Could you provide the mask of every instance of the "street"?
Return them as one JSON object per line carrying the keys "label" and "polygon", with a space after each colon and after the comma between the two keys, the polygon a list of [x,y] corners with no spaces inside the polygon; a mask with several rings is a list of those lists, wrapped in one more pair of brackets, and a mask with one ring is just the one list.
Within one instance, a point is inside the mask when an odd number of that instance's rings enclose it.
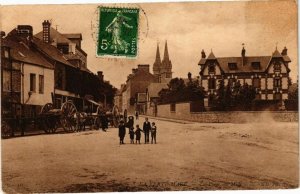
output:
{"label": "street", "polygon": [[[124,145],[119,145],[118,132],[117,128],[109,128],[108,132],[98,131],[89,131],[66,134],[47,134],[35,136],[14,138],[2,140],[2,183],[4,192],[89,192],[112,191],[133,191],[194,190],[239,189],[261,189],[296,188],[298,184],[298,123],[279,123],[275,122],[257,123],[243,123],[237,124],[177,122],[149,119],[151,123],[155,121],[157,128],[157,144],[144,144],[144,137],[142,133],[141,145],[131,145],[127,128]],[[141,126],[145,118],[141,117],[134,123]]]}

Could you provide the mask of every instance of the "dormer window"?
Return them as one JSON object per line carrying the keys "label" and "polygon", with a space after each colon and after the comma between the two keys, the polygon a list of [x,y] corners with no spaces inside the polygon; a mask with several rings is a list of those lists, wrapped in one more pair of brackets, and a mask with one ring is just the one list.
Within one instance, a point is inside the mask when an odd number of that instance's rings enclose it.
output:
{"label": "dormer window", "polygon": [[64,54],[69,54],[69,44],[65,44],[61,43],[59,44],[57,44],[57,46],[58,50],[59,50]]}
{"label": "dormer window", "polygon": [[231,70],[236,70],[237,68],[237,63],[228,63],[228,68]]}
{"label": "dormer window", "polygon": [[252,64],[251,64],[253,69],[255,70],[259,70],[260,68],[260,62],[252,62]]}

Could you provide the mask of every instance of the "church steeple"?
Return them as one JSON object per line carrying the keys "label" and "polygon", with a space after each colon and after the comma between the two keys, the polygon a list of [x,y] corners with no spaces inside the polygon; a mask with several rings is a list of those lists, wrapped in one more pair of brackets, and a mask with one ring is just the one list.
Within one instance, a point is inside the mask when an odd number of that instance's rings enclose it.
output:
{"label": "church steeple", "polygon": [[153,65],[153,71],[154,75],[156,75],[160,73],[161,61],[159,48],[159,44],[157,42],[157,46],[156,55],[155,61]]}
{"label": "church steeple", "polygon": [[157,46],[156,57],[155,62],[157,63],[161,63],[160,53],[159,49],[159,45],[157,42]]}
{"label": "church steeple", "polygon": [[167,42],[166,40],[165,45],[164,56],[163,61],[167,61],[168,62],[169,61],[169,57],[168,50]]}
{"label": "church steeple", "polygon": [[161,73],[164,74],[165,79],[166,78],[172,78],[172,63],[170,59],[169,58],[168,48],[167,41],[165,43],[164,56],[162,61],[161,72]]}

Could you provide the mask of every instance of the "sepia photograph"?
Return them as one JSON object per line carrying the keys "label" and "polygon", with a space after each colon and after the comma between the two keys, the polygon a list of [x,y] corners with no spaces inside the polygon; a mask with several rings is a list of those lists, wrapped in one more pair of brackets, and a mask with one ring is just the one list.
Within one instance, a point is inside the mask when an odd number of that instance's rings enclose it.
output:
{"label": "sepia photograph", "polygon": [[0,27],[1,31],[1,188],[3,193],[71,193],[169,191],[266,190],[284,189],[288,191],[298,189],[299,185],[298,42],[298,0],[266,0],[250,1],[237,0],[235,1],[152,2],[106,3],[102,0],[97,3],[65,4],[20,4],[1,5]]}

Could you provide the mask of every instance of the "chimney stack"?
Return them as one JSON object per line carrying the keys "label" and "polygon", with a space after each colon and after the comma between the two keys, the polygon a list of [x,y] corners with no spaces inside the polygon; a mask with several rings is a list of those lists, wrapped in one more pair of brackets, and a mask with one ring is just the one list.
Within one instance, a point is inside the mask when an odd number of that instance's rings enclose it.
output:
{"label": "chimney stack", "polygon": [[202,58],[204,58],[205,60],[206,56],[205,52],[202,48],[201,57]]}
{"label": "chimney stack", "polygon": [[137,70],[136,68],[132,68],[132,74],[134,74],[138,71]]}
{"label": "chimney stack", "polygon": [[6,33],[3,31],[0,32],[1,33],[1,37],[2,39],[5,35],[6,37]]}
{"label": "chimney stack", "polygon": [[42,22],[43,28],[43,41],[46,43],[50,43],[50,28],[51,24],[48,20],[44,20],[43,24]]}
{"label": "chimney stack", "polygon": [[142,70],[146,72],[150,72],[150,69],[149,64],[139,64],[138,66],[138,70]]}
{"label": "chimney stack", "polygon": [[283,56],[287,56],[287,52],[288,48],[287,50],[286,45],[282,51],[281,55]]}
{"label": "chimney stack", "polygon": [[102,71],[98,71],[97,73],[98,77],[101,81],[104,81],[104,76]]}

